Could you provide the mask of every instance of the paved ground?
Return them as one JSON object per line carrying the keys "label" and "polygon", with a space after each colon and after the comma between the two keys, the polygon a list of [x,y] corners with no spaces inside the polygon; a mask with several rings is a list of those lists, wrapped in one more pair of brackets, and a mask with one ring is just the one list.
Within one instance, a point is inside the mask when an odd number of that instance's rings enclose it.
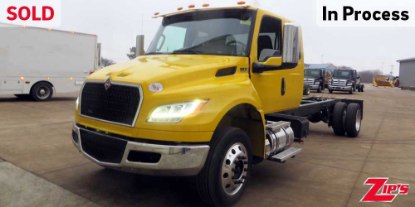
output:
{"label": "paved ground", "polygon": [[0,162],[0,206],[23,206],[21,207],[30,206],[49,207],[62,206],[75,206],[96,207],[99,206],[86,199],[47,181],[34,175],[11,164],[6,162]]}
{"label": "paved ground", "polygon": [[[323,94],[323,96],[331,96],[361,99],[365,100],[364,120],[360,137],[355,139],[333,136],[332,130],[323,124],[312,124],[310,135],[301,146],[305,149],[302,154],[284,164],[279,164],[266,161],[254,168],[252,181],[237,206],[285,206],[289,207],[306,206],[354,207],[363,205],[358,202],[368,189],[363,183],[368,176],[390,177],[390,183],[408,183],[412,186],[408,196],[400,196],[391,204],[370,204],[366,206],[415,206],[415,129],[415,92],[390,89],[367,87],[366,92],[352,95],[345,94],[335,95]],[[32,173],[41,178],[46,180],[99,205],[110,206],[202,206],[190,182],[186,179],[151,177],[137,175],[105,170],[89,161],[78,153],[72,145],[70,136],[75,98],[59,98],[47,103],[39,103],[18,100],[14,98],[0,98],[0,158]],[[19,177],[10,175],[9,182],[20,186]],[[0,192],[5,189],[16,187],[0,185]],[[9,200],[21,198],[11,194]],[[5,170],[0,166],[0,173]],[[45,198],[44,203],[51,201]],[[66,206],[73,206],[69,202]]]}

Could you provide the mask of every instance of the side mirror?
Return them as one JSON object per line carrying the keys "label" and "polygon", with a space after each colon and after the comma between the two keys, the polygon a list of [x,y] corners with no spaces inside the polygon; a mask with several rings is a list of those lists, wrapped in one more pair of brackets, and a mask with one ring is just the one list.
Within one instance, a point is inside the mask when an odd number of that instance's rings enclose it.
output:
{"label": "side mirror", "polygon": [[283,63],[296,64],[299,62],[300,56],[300,27],[290,23],[286,23],[284,26],[283,50]]}
{"label": "side mirror", "polygon": [[144,35],[137,35],[136,40],[136,56],[141,56],[145,54],[144,47]]}
{"label": "side mirror", "polygon": [[265,71],[284,69],[280,66],[282,66],[282,58],[280,57],[269,57],[265,62],[261,63],[256,62],[254,63],[253,64],[252,72],[255,73],[261,73]]}

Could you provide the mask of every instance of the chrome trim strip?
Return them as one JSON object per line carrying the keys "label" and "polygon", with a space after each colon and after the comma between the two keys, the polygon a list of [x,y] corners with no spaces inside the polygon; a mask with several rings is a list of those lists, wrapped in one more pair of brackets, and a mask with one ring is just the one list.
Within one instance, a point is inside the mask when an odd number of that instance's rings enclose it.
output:
{"label": "chrome trim strip", "polygon": [[142,103],[144,99],[143,91],[141,86],[139,83],[138,85],[134,84],[118,82],[111,82],[111,84],[115,85],[124,86],[135,87],[139,89],[140,99],[136,112],[133,123],[131,125],[122,123],[115,122],[88,116],[81,113],[82,109],[82,95],[85,84],[90,83],[101,83],[105,84],[105,81],[107,80],[85,80],[80,92],[79,101],[79,115],[83,117],[92,119],[108,123],[125,126],[133,128],[135,126],[141,107]]}

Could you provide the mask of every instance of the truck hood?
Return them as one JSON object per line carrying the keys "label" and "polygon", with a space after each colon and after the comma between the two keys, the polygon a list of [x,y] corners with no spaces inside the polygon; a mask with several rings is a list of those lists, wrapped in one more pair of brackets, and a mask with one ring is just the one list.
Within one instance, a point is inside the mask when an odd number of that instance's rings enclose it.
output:
{"label": "truck hood", "polygon": [[138,84],[147,84],[155,82],[159,82],[166,86],[167,85],[171,85],[208,78],[215,78],[217,70],[230,67],[235,67],[247,61],[247,57],[218,56],[202,55],[152,55],[150,56],[143,56],[124,63],[114,65],[97,71],[87,78],[89,80],[105,80],[109,78],[114,82],[120,82]]}

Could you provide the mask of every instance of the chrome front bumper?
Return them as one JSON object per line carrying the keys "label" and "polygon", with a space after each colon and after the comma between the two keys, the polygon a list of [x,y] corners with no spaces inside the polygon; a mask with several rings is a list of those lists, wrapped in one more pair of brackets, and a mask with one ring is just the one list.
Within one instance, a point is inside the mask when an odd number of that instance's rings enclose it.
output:
{"label": "chrome front bumper", "polygon": [[338,91],[348,91],[352,90],[352,86],[337,86],[329,85],[329,90]]}
{"label": "chrome front bumper", "polygon": [[310,90],[318,90],[318,89],[320,85],[308,85],[310,86]]}
{"label": "chrome front bumper", "polygon": [[[102,166],[119,170],[150,175],[173,176],[190,176],[197,175],[203,167],[207,158],[209,151],[209,145],[167,145],[151,144],[132,141],[127,141],[125,149],[120,163],[112,163],[99,161],[99,160],[85,152],[82,146],[82,138],[80,130],[85,130],[94,133],[98,133],[85,129],[80,129],[78,126],[74,125],[72,134],[73,136],[73,143],[81,153],[94,162]],[[143,152],[156,153],[161,155],[157,163],[138,162],[128,161],[129,154],[133,151],[138,152]],[[110,135],[100,134],[100,136],[112,137]]]}

